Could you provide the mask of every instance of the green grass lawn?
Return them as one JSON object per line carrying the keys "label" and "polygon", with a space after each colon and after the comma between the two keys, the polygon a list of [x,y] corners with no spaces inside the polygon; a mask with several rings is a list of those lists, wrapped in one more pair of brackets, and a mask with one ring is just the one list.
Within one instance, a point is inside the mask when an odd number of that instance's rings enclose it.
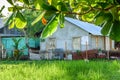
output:
{"label": "green grass lawn", "polygon": [[116,61],[98,60],[96,61],[91,61],[87,62],[83,61],[0,61],[0,80],[120,80],[120,61]]}

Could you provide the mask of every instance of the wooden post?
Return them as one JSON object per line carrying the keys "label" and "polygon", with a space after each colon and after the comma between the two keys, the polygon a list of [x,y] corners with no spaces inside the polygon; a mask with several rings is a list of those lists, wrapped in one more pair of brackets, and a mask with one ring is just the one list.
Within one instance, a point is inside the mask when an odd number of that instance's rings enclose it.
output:
{"label": "wooden post", "polygon": [[96,38],[96,47],[98,50],[98,35]]}
{"label": "wooden post", "polygon": [[109,53],[109,49],[107,52],[107,55],[108,61],[110,57]]}
{"label": "wooden post", "polygon": [[109,41],[110,45],[110,51],[112,48],[112,41],[113,40],[109,39],[110,43]]}
{"label": "wooden post", "polygon": [[2,43],[1,42],[2,47],[1,51],[2,49],[2,58],[4,58],[5,53],[4,52]]}
{"label": "wooden post", "polygon": [[67,51],[67,42],[65,40],[65,51]]}
{"label": "wooden post", "polygon": [[1,40],[2,40],[0,36],[0,58],[1,60],[2,58],[2,41]]}
{"label": "wooden post", "polygon": [[88,54],[87,52],[88,48],[88,44],[86,40],[86,58],[88,61]]}
{"label": "wooden post", "polygon": [[65,40],[65,57],[63,58],[67,59],[67,42]]}

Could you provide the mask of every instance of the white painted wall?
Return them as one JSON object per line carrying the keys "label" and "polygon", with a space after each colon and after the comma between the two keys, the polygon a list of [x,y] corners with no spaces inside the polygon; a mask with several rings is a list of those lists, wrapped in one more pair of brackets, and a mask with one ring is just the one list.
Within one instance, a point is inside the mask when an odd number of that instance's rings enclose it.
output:
{"label": "white painted wall", "polygon": [[106,50],[109,50],[114,49],[114,42],[115,44],[114,40],[112,40],[111,49],[110,46],[110,38],[108,37],[106,37]]}

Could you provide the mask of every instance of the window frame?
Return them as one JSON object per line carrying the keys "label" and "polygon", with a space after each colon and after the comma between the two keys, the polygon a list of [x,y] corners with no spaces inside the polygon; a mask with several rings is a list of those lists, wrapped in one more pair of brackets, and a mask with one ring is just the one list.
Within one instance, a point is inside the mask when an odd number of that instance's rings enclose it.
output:
{"label": "window frame", "polygon": [[[79,50],[81,50],[81,37],[73,37],[72,40],[72,48],[74,51]],[[74,48],[74,41],[73,43],[74,39],[79,39],[79,45],[77,45],[77,48],[79,46],[79,48],[77,49]]]}

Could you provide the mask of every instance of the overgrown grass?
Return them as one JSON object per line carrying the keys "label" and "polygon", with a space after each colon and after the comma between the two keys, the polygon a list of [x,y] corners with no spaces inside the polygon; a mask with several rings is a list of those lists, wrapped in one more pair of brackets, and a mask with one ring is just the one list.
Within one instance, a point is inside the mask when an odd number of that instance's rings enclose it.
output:
{"label": "overgrown grass", "polygon": [[120,80],[120,61],[109,61],[103,60],[105,61],[96,60],[98,61],[91,61],[87,62],[83,61],[0,61],[0,80]]}

